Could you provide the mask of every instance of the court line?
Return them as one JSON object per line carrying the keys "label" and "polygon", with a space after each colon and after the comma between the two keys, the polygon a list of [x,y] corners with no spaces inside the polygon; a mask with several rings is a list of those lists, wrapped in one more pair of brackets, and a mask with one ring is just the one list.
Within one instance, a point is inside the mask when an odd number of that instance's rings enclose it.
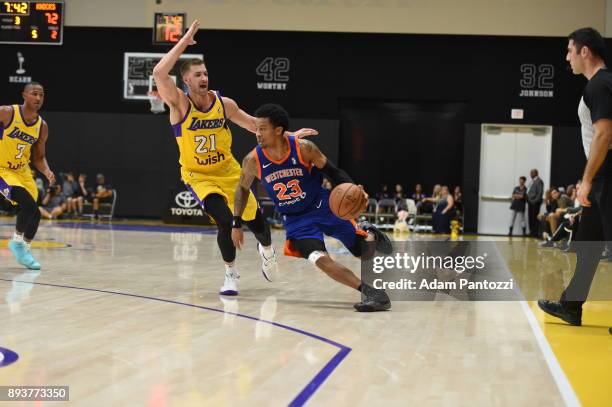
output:
{"label": "court line", "polygon": [[144,299],[185,306],[231,315],[259,322],[262,322],[315,339],[340,349],[334,356],[306,385],[294,399],[288,405],[292,407],[296,407],[303,406],[352,350],[350,347],[341,344],[332,340],[304,330],[275,322],[266,320],[243,314],[226,311],[219,309],[171,300],[134,294],[82,287],[45,283],[24,281],[0,278],[0,281],[24,283],[37,285],[88,291]]}
{"label": "court line", "polygon": [[[530,327],[555,383],[566,405],[572,407],[579,407],[581,404],[575,392],[552,350],[534,314],[528,304],[520,288],[517,283],[517,289],[523,300],[518,301]],[[509,275],[514,276],[508,266],[505,259],[501,254],[495,243],[493,246],[497,252],[498,256],[504,261],[502,263],[505,270]]]}

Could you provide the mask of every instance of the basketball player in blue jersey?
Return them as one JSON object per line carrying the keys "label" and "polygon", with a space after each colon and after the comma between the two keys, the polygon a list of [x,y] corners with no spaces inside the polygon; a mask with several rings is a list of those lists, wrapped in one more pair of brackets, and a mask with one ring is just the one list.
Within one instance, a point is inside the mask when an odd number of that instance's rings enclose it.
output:
{"label": "basketball player in blue jersey", "polygon": [[48,136],[48,126],[39,114],[44,100],[44,90],[42,85],[32,81],[25,86],[22,94],[24,101],[23,105],[0,106],[0,203],[4,206],[17,206],[16,228],[13,238],[9,241],[8,246],[16,260],[22,265],[31,270],[39,270],[41,265],[33,256],[30,249],[30,245],[37,232],[41,216],[37,203],[38,192],[30,165],[30,161],[48,180],[50,184],[54,184],[55,177],[48,164],[46,158],[45,147]]}
{"label": "basketball player in blue jersey", "polygon": [[[180,153],[181,178],[208,215],[214,219],[218,228],[217,240],[225,265],[225,281],[220,290],[221,295],[237,295],[239,273],[235,265],[236,250],[231,239],[233,198],[240,176],[240,166],[231,153],[232,133],[227,123],[227,119],[255,134],[254,118],[240,109],[234,100],[221,96],[220,92],[208,90],[209,76],[203,60],[194,59],[184,62],[180,70],[183,81],[189,89],[187,94],[177,87],[170,76],[171,71],[181,55],[189,45],[195,44],[194,37],[200,24],[196,19],[183,37],[155,66],[153,74],[159,94],[170,110],[170,120]],[[262,272],[267,281],[272,281],[276,272],[276,257],[272,246],[269,227],[258,208],[254,195],[249,193],[245,202],[244,218],[247,224],[258,240],[258,250],[262,260]],[[302,129],[296,134],[303,136],[318,133],[311,129]]]}
{"label": "basketball player in blue jersey", "polygon": [[[241,227],[241,216],[246,206],[251,184],[255,178],[259,178],[282,215],[286,233],[285,255],[306,258],[333,279],[362,293],[362,301],[353,306],[360,312],[383,311],[391,308],[391,303],[385,291],[376,289],[364,283],[350,270],[332,259],[327,252],[324,242],[324,234],[336,238],[356,257],[360,257],[369,245],[363,244],[368,241],[376,241],[376,248],[390,255],[392,248],[389,239],[371,224],[363,222],[361,229],[353,222],[336,217],[329,208],[329,191],[322,187],[323,173],[334,185],[352,181],[345,172],[335,167],[312,142],[285,135],[289,122],[288,114],[281,106],[268,104],[261,107],[255,112],[258,146],[247,155],[243,161],[239,188],[236,189],[234,201],[234,226],[231,238],[238,249],[243,246],[243,233]],[[364,202],[368,201],[364,191]]]}

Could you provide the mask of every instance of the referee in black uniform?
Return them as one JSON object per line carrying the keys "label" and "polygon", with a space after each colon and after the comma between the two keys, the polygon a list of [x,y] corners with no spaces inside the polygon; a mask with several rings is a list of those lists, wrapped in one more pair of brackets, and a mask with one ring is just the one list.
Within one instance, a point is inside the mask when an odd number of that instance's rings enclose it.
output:
{"label": "referee in black uniform", "polygon": [[538,304],[542,310],[573,325],[581,326],[582,306],[586,299],[599,262],[607,241],[612,242],[612,71],[608,70],[604,62],[605,44],[599,32],[592,28],[584,28],[575,31],[569,35],[566,60],[570,63],[573,74],[583,74],[588,80],[579,105],[578,113],[581,124],[582,139],[587,162],[577,196],[583,208],[581,220],[577,232],[577,262],[574,276],[558,301],[539,300]]}

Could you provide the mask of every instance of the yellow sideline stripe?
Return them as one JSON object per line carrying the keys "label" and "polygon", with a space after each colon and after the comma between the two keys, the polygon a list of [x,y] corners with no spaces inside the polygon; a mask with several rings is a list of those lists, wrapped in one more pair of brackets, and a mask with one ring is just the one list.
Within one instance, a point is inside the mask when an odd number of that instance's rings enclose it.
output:
{"label": "yellow sideline stripe", "polygon": [[[45,249],[52,248],[65,248],[70,246],[65,243],[57,242],[39,241],[35,241],[33,242],[32,243],[32,248],[41,248]],[[8,246],[8,241],[10,240],[0,240],[0,248],[7,248]]]}
{"label": "yellow sideline stripe", "polygon": [[556,318],[547,315],[539,309],[536,302],[530,301],[529,305],[537,320],[539,325],[571,385],[583,406],[587,407],[596,406],[612,406],[612,335],[607,331],[612,324],[612,301],[588,301],[583,308],[582,327],[573,327]]}

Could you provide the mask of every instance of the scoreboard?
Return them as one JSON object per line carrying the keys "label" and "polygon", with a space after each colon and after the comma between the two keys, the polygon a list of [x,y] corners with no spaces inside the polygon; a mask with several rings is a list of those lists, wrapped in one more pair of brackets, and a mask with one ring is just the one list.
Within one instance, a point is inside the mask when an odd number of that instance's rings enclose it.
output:
{"label": "scoreboard", "polygon": [[40,44],[61,45],[63,38],[64,10],[64,5],[63,1],[4,1],[0,0],[0,43],[27,44]]}
{"label": "scoreboard", "polygon": [[160,45],[173,45],[179,41],[185,32],[186,26],[186,13],[164,13],[156,12],[154,15],[153,40],[153,44]]}

